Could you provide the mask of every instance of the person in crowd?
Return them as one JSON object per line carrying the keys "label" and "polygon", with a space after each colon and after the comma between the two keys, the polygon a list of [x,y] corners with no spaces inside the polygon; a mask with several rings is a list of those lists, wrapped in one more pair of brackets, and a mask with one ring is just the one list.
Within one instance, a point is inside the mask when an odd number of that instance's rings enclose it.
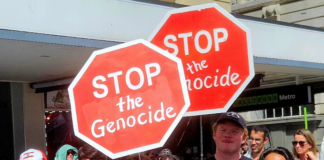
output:
{"label": "person in crowd", "polygon": [[253,126],[251,130],[249,141],[250,141],[250,146],[251,150],[250,150],[245,154],[243,155],[254,160],[258,160],[262,152],[264,151],[266,143],[268,143],[269,139],[269,130],[264,126]]}
{"label": "person in crowd", "polygon": [[210,157],[211,155],[212,154],[208,152],[204,155],[206,155],[206,157]]}
{"label": "person in crowd", "polygon": [[246,142],[242,144],[241,147],[241,153],[242,155],[246,154],[249,148],[247,142]]}
{"label": "person in crowd", "polygon": [[179,160],[179,158],[175,155],[173,155],[171,151],[168,149],[163,149],[163,151],[162,149],[158,155],[158,160]]}
{"label": "person in crowd", "polygon": [[265,149],[260,156],[259,160],[294,160],[294,158],[292,154],[287,149],[283,147],[270,147],[266,149]]}
{"label": "person in crowd", "polygon": [[78,158],[78,150],[74,147],[70,145],[66,144],[62,146],[61,146],[56,153],[55,160],[77,160]]}
{"label": "person in crowd", "polygon": [[166,155],[162,157],[161,156],[161,160],[180,160],[177,156],[173,155]]}
{"label": "person in crowd", "polygon": [[36,149],[29,149],[20,154],[19,160],[47,160],[47,158],[44,153],[40,150]]}
{"label": "person in crowd", "polygon": [[324,160],[324,136],[321,144],[321,150],[319,156],[318,160],[319,159],[320,160]]}
{"label": "person in crowd", "polygon": [[294,135],[294,141],[292,142],[293,146],[292,152],[295,159],[298,160],[316,160],[319,158],[315,155],[318,151],[315,141],[315,140],[312,134],[309,130],[303,129],[299,129],[301,130],[297,130],[297,131]]}
{"label": "person in crowd", "polygon": [[152,150],[149,155],[148,155],[151,160],[158,160],[158,156],[159,152],[156,150]]}
{"label": "person in crowd", "polygon": [[180,160],[180,158],[178,156],[174,155],[172,156],[173,160]]}
{"label": "person in crowd", "polygon": [[126,160],[152,160],[149,158],[150,157],[142,153],[139,154],[137,153],[135,154],[134,154],[127,156]]}
{"label": "person in crowd", "polygon": [[212,128],[213,132],[213,138],[217,147],[216,146],[216,150],[215,154],[205,159],[206,160],[250,160],[250,159],[241,155],[241,145],[247,141],[248,137],[248,132],[245,121],[240,115],[234,112],[229,112],[221,114],[216,123],[214,123]]}
{"label": "person in crowd", "polygon": [[172,154],[171,150],[167,149],[163,149],[163,151],[162,149],[158,155],[158,160],[162,160],[163,156],[164,158],[172,156]]}
{"label": "person in crowd", "polygon": [[78,153],[78,160],[108,160],[108,157],[99,151],[88,144],[84,145],[84,146],[79,148]]}

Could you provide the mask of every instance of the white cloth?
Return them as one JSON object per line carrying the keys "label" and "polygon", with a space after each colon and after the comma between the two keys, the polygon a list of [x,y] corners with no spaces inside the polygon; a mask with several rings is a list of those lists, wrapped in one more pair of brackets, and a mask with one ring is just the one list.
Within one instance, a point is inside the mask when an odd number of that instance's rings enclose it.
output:
{"label": "white cloth", "polygon": [[323,140],[321,145],[320,154],[318,160],[324,160],[324,138],[323,136]]}
{"label": "white cloth", "polygon": [[44,153],[40,150],[36,149],[30,149],[22,153],[21,154],[19,160],[47,160],[47,158]]}
{"label": "white cloth", "polygon": [[249,157],[247,158],[253,159],[252,156],[252,152],[253,151],[249,150],[242,156]]}

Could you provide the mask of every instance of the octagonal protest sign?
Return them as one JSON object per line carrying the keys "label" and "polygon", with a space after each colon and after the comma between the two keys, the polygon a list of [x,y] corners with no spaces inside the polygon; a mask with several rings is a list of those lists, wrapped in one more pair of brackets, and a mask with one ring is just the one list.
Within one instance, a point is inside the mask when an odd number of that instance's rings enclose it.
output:
{"label": "octagonal protest sign", "polygon": [[137,40],[96,51],[92,54],[75,78],[68,89],[71,102],[71,110],[75,135],[113,159],[163,146],[166,141],[190,105],[189,97],[186,85],[182,63],[180,59],[171,55],[148,42],[143,40]]}
{"label": "octagonal protest sign", "polygon": [[182,60],[185,71],[186,80],[190,98],[191,105],[186,114],[186,116],[209,114],[226,112],[233,103],[249,83],[254,76],[254,67],[252,50],[251,45],[251,37],[250,30],[233,16],[215,3],[187,7],[171,10],[167,13],[160,23],[147,40],[171,54],[178,57]]}

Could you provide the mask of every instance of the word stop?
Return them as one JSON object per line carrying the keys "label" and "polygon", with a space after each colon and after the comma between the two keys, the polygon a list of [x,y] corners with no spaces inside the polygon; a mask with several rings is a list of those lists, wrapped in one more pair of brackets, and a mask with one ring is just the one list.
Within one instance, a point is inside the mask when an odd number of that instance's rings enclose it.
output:
{"label": "word stop", "polygon": [[[205,30],[201,30],[196,33],[194,37],[194,44],[195,48],[199,53],[204,54],[210,51],[214,41],[214,45],[215,51],[219,51],[220,49],[218,44],[226,41],[228,37],[228,33],[226,29],[224,28],[216,28],[218,29],[213,29],[213,33],[212,34]],[[179,51],[178,46],[174,43],[169,42],[170,39],[174,42],[178,41],[177,36],[180,40],[181,37],[183,39],[184,45],[184,49],[185,55],[189,55],[188,40],[188,38],[192,37],[193,33],[192,32],[189,32],[185,33],[181,33],[176,36],[171,34],[166,36],[164,39],[164,45],[169,48],[171,48],[175,51],[171,53],[176,57]],[[206,37],[207,39],[207,45],[204,49],[200,46],[205,46],[205,44],[202,45],[199,41],[201,37]],[[224,35],[221,37],[219,37],[219,33],[221,33]]]}
{"label": "word stop", "polygon": [[[125,82],[129,89],[136,90],[141,88],[144,84],[144,74],[142,70],[140,68],[136,67],[131,67],[133,68],[128,69],[125,76]],[[103,98],[107,96],[109,91],[107,85],[106,85],[102,83],[98,83],[99,81],[104,82],[108,80],[102,75],[98,75],[92,80],[92,84],[94,88],[103,90],[103,92],[101,93],[97,92],[99,91],[94,91],[93,94],[96,98]],[[145,71],[148,83],[148,86],[152,86],[152,78],[160,74],[161,68],[159,64],[157,63],[150,63],[145,65]],[[119,94],[120,92],[118,76],[123,75],[123,71],[116,71],[118,72],[109,73],[107,74],[107,78],[113,78],[116,94]],[[140,80],[138,84],[134,85],[131,81],[130,76],[133,73],[137,73],[139,76]],[[155,68],[155,72],[151,72],[150,68]]]}

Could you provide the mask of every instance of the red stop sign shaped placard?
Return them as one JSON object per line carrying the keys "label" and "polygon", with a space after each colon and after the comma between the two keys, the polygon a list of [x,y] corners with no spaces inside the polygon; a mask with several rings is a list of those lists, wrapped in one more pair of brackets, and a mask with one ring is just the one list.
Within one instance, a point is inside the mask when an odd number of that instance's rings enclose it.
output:
{"label": "red stop sign shaped placard", "polygon": [[74,131],[76,136],[88,143],[107,155],[112,158],[116,158],[140,152],[159,147],[162,147],[188,108],[189,108],[190,102],[186,86],[182,63],[180,59],[171,55],[157,47],[143,40],[137,40],[93,52],[91,56],[71,84],[68,90],[70,97]]}
{"label": "red stop sign shaped placard", "polygon": [[185,116],[208,114],[226,112],[228,109],[252,79],[254,75],[253,54],[252,56],[250,30],[226,11],[214,3],[202,5],[182,8],[169,11],[151,35],[148,40],[159,47],[178,57],[182,60],[185,71],[186,80],[190,98],[191,104]]}

